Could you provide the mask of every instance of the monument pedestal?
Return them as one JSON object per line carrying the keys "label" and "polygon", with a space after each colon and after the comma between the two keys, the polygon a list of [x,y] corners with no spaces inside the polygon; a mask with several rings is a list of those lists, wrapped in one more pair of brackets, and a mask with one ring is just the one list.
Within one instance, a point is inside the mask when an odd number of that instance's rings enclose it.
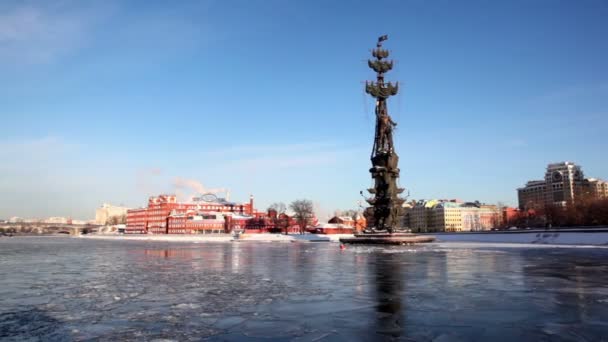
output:
{"label": "monument pedestal", "polygon": [[341,238],[340,243],[357,244],[370,244],[393,245],[406,245],[432,242],[435,240],[435,236],[418,235],[410,233],[364,233],[360,234],[355,234],[355,238]]}

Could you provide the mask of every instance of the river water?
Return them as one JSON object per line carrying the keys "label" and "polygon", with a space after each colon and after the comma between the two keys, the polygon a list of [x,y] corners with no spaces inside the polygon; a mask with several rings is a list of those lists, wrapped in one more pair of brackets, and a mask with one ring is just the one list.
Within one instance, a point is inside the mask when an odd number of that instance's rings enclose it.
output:
{"label": "river water", "polygon": [[41,341],[218,340],[368,341],[373,340],[439,341],[596,341],[608,338],[608,248],[504,248],[492,246],[449,244],[408,247],[378,247],[350,246],[341,251],[336,243],[172,243],[137,241],[112,241],[52,237],[0,238],[0,341]]}

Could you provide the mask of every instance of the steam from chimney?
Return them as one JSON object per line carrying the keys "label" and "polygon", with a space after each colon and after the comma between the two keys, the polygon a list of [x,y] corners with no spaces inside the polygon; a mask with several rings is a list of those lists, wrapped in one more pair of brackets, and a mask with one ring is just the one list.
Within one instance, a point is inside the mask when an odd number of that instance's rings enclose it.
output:
{"label": "steam from chimney", "polygon": [[189,179],[185,179],[177,176],[174,180],[173,184],[176,189],[176,194],[180,197],[184,197],[188,201],[192,201],[192,198],[198,196],[196,195],[211,194],[225,193],[228,191],[224,188],[207,188],[200,182],[195,180]]}

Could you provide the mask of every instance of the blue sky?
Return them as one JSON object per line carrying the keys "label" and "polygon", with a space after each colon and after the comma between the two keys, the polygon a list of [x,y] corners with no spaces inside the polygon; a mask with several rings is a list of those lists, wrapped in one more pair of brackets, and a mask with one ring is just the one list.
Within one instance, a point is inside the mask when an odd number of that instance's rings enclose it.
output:
{"label": "blue sky", "polygon": [[3,129],[0,138],[0,217],[70,216],[90,219],[101,202],[138,206],[145,205],[147,196],[162,192],[190,193],[176,185],[181,180],[197,180],[208,188],[229,188],[233,200],[246,201],[251,193],[262,210],[271,202],[308,198],[316,202],[321,218],[334,210],[356,208],[360,191],[372,184],[368,170],[373,131],[373,100],[364,94],[363,82],[375,76],[365,63],[378,35],[389,34],[386,45],[397,64],[386,78],[402,82],[400,94],[389,101],[389,112],[399,124],[395,139],[400,158],[401,184],[410,190],[410,198],[454,198],[516,204],[516,188],[543,175],[546,163],[568,160],[581,164],[586,176],[608,178],[607,143],[608,111],[608,1],[585,1],[289,1],[178,1],[174,2],[132,1],[62,1],[54,2],[4,1],[0,3],[0,117]]}

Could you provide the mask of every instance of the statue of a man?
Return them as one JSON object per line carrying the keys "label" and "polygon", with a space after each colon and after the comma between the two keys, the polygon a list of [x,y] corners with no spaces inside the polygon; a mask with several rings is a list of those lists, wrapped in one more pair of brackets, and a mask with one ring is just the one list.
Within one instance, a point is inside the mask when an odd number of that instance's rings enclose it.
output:
{"label": "statue of a man", "polygon": [[393,149],[392,129],[397,126],[397,125],[387,113],[386,106],[384,101],[377,101],[376,110],[377,119],[378,125],[378,144],[381,150],[391,152]]}

